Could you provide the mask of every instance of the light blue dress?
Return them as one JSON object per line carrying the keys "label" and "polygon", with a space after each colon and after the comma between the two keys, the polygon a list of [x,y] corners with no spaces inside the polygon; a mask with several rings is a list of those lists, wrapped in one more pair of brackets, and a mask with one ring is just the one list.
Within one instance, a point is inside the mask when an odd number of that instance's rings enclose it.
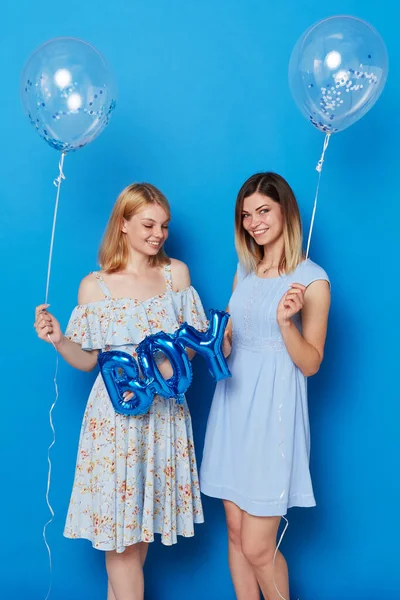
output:
{"label": "light blue dress", "polygon": [[[66,537],[88,539],[98,550],[123,552],[126,547],[139,542],[153,542],[155,534],[160,534],[162,544],[169,545],[176,543],[178,534],[187,537],[194,536],[194,523],[202,523],[203,519],[190,413],[186,401],[181,405],[156,395],[147,415],[126,416],[115,413],[100,373],[92,389],[86,408],[81,430],[73,489],[64,533]],[[146,336],[162,331],[173,333],[185,321],[200,330],[207,329],[207,321],[199,296],[191,285],[178,293],[173,290],[170,264],[164,268],[166,291],[142,302],[133,298],[117,298],[112,296],[99,273],[94,273],[104,294],[103,300],[79,306],[74,309],[66,331],[67,337],[85,350],[121,350],[136,357],[136,347]]]}
{"label": "light blue dress", "polygon": [[[255,516],[282,516],[293,506],[312,507],[315,503],[309,468],[310,438],[307,397],[307,380],[291,359],[281,336],[276,317],[278,303],[292,282],[308,286],[316,280],[329,280],[324,270],[310,260],[305,260],[292,273],[274,278],[260,278],[254,272],[246,275],[242,266],[238,265],[238,281],[229,304],[233,330],[232,352],[228,360],[232,378],[221,381],[217,384],[208,421],[200,479],[201,490],[205,495],[232,501],[243,510]],[[294,321],[301,331],[301,315],[296,315]]]}

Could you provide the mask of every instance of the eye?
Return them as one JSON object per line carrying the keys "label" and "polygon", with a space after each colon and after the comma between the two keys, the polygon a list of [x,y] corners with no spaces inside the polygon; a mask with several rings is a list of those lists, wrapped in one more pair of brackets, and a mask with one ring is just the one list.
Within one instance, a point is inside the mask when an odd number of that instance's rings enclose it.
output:
{"label": "eye", "polygon": [[151,228],[154,226],[150,225],[145,225],[144,223],[144,227],[147,228]]}
{"label": "eye", "polygon": [[261,209],[260,212],[260,214],[265,214],[269,212],[269,209],[263,208],[265,209]]}
{"label": "eye", "polygon": [[170,228],[168,227],[170,226],[166,225],[161,226],[163,227],[163,229],[167,230]]}
{"label": "eye", "polygon": [[242,214],[242,218],[244,219],[249,217],[251,215],[247,214]]}

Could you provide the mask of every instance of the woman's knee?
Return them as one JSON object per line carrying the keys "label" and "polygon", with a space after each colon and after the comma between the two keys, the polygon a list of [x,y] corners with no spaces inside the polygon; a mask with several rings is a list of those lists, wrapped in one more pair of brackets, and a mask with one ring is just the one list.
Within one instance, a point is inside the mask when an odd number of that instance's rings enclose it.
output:
{"label": "woman's knee", "polygon": [[242,551],[249,563],[255,568],[265,567],[273,563],[276,547],[268,544],[263,541],[247,539],[242,539]]}
{"label": "woman's knee", "polygon": [[228,523],[227,527],[228,529],[228,537],[229,543],[233,545],[237,550],[241,550],[242,549],[241,544],[241,528],[240,524],[236,523]]}

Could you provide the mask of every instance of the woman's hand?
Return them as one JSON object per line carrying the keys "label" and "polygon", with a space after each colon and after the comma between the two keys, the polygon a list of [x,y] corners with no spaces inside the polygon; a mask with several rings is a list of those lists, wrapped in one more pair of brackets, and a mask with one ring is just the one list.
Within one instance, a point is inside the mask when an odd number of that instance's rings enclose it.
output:
{"label": "woman's hand", "polygon": [[293,283],[290,288],[281,299],[278,305],[277,312],[277,320],[280,327],[287,325],[291,318],[296,314],[301,311],[304,305],[304,296],[306,288],[303,284]]}
{"label": "woman's hand", "polygon": [[[173,373],[173,369],[171,364],[169,360],[165,359],[160,363],[156,365],[164,379],[166,380],[172,377]],[[133,392],[126,391],[123,393],[123,397],[126,402],[130,401],[134,396]]]}
{"label": "woman's hand", "polygon": [[[330,302],[330,286],[327,280],[315,280],[307,288],[300,284],[292,284],[290,289],[283,297],[279,303],[277,313],[277,317],[282,337],[288,352],[293,362],[306,377],[314,375],[318,370],[323,359]],[[301,310],[301,331],[292,323],[291,318]]]}
{"label": "woman's hand", "polygon": [[[59,323],[56,318],[47,311],[49,304],[42,304],[35,308],[35,321],[34,326],[39,338],[49,343],[54,343],[55,346],[59,346],[64,337]],[[51,335],[51,340],[47,337]]]}

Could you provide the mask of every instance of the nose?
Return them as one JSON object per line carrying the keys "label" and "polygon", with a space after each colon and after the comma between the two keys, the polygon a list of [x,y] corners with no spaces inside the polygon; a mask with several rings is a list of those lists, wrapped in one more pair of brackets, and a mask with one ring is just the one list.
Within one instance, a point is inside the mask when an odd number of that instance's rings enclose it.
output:
{"label": "nose", "polygon": [[160,228],[156,228],[153,232],[153,236],[158,240],[161,240],[163,237],[163,231],[161,227],[158,227]]}
{"label": "nose", "polygon": [[253,230],[257,228],[257,227],[261,222],[260,214],[256,213],[255,214],[251,216],[251,227]]}

